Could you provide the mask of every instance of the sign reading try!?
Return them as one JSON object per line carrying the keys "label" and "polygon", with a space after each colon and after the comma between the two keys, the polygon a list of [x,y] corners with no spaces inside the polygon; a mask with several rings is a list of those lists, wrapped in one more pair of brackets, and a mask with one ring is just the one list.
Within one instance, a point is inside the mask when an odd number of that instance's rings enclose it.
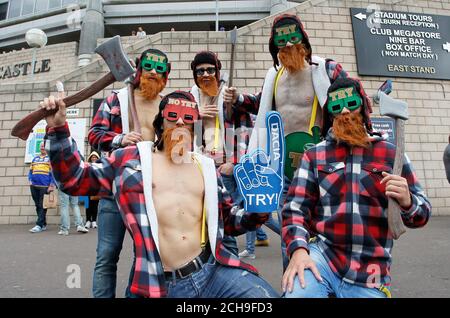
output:
{"label": "sign reading try!", "polygon": [[358,74],[363,75],[440,79],[450,79],[450,17],[418,13],[386,11],[377,11],[367,12],[366,9],[351,8],[351,17],[357,58]]}

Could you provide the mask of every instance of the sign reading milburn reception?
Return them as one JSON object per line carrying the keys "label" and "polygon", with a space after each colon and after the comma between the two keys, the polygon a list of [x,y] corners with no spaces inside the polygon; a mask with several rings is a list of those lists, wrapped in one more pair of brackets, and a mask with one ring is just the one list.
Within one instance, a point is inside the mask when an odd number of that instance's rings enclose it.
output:
{"label": "sign reading milburn reception", "polygon": [[375,11],[369,12],[365,9],[351,8],[351,16],[357,59],[358,75],[366,75],[438,79],[450,79],[450,17],[418,13],[386,11]]}

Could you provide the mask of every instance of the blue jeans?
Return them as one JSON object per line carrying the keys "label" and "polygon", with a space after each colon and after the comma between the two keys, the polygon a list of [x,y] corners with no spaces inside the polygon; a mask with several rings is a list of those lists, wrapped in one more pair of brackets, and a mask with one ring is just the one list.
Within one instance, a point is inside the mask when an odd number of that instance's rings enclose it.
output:
{"label": "blue jeans", "polygon": [[[278,220],[280,225],[280,234],[282,231],[282,209],[284,205],[289,187],[291,184],[291,180],[289,180],[285,175],[284,178],[284,184],[282,193],[281,197],[279,201],[279,207],[277,212],[278,216]],[[287,256],[286,247],[285,243],[282,236],[281,234],[281,248],[282,258],[283,272],[285,271],[289,263],[289,260]]]}
{"label": "blue jeans", "polygon": [[[125,233],[125,227],[117,205],[115,201],[110,199],[101,199],[99,203],[99,210],[97,219],[98,227],[98,234],[97,255],[93,278],[93,296],[96,298],[114,298],[116,290],[117,264],[119,260],[119,256],[121,251]],[[132,278],[132,272],[129,277]],[[133,266],[131,271],[134,272]]]}
{"label": "blue jeans", "polygon": [[[239,192],[236,182],[233,175],[229,175],[221,174],[223,183],[223,185],[227,190],[232,198],[233,202],[233,205],[240,206],[242,205],[243,199]],[[236,256],[238,255],[238,250],[236,238],[225,234],[222,242],[225,247]]]}
{"label": "blue jeans", "polygon": [[345,282],[337,275],[330,268],[327,261],[316,243],[309,244],[310,251],[310,255],[317,267],[324,282],[318,282],[311,270],[307,269],[304,273],[305,281],[305,290],[300,285],[297,274],[294,278],[294,285],[292,293],[288,291],[282,296],[286,298],[327,298],[331,295],[334,295],[339,298],[386,298],[386,294],[376,288],[370,288]]}
{"label": "blue jeans", "polygon": [[[265,240],[268,238],[267,235],[264,230],[260,227],[255,231],[250,231],[246,233],[246,248],[248,252],[253,254],[255,250],[255,241],[256,239],[261,240]],[[273,219],[272,214],[271,212],[269,215],[269,219],[265,224],[267,227],[276,233],[280,235],[280,225]]]}
{"label": "blue jeans", "polygon": [[80,209],[78,203],[79,201],[77,196],[71,196],[59,190],[59,198],[61,207],[60,210],[61,218],[61,222],[60,229],[69,231],[70,227],[70,219],[69,204],[72,208],[74,213],[74,222],[75,226],[83,226],[83,220],[81,216]]}
{"label": "blue jeans", "polygon": [[47,209],[43,209],[43,200],[44,196],[48,191],[48,187],[41,187],[30,185],[30,189],[33,201],[34,201],[36,209],[37,217],[36,225],[40,226],[41,228],[47,225],[46,220],[46,215]]}
{"label": "blue jeans", "polygon": [[279,297],[278,293],[262,278],[248,271],[234,267],[224,266],[216,262],[212,254],[207,263],[203,265],[202,269],[182,279],[172,279],[167,281],[168,297],[173,298],[270,298]]}

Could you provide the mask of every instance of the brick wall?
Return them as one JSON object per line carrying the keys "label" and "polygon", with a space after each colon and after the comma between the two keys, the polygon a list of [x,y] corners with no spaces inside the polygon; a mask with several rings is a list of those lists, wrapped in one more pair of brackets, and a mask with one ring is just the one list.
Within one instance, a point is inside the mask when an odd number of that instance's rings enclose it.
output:
{"label": "brick wall", "polygon": [[[36,50],[36,59],[37,63],[36,70],[40,70],[41,61],[45,59],[49,59],[51,60],[49,64],[50,69],[49,72],[34,74],[34,77],[31,76],[31,66],[28,66],[27,75],[8,78],[8,77],[3,78],[4,73],[0,72],[0,84],[4,84],[17,83],[46,80],[50,78],[55,78],[71,71],[76,67],[78,61],[77,57],[78,51],[78,42],[70,42],[66,43],[46,46]],[[31,63],[33,58],[33,49],[25,49],[23,50],[0,54],[0,68],[10,66],[11,70],[15,64]]]}
{"label": "brick wall", "polygon": [[[406,150],[433,205],[433,215],[450,215],[450,186],[446,180],[442,159],[443,152],[448,140],[450,116],[450,81],[393,78],[394,86],[393,97],[406,100],[409,105],[410,118],[406,126]],[[30,84],[0,85],[0,223],[30,223],[35,221],[35,214],[26,180],[28,166],[23,164],[25,144],[23,141],[10,137],[10,130],[17,120],[36,107],[37,102],[47,94],[57,78],[52,76],[46,82]],[[367,7],[369,1],[353,1],[313,0],[302,3],[288,12],[298,14],[304,23],[312,45],[313,54],[331,58],[341,63],[351,76],[357,76],[357,70],[352,28],[350,20],[350,7]],[[223,65],[223,71],[228,71],[231,48],[229,41],[229,32],[208,32],[164,32],[149,36],[143,40],[127,37],[123,42],[130,57],[134,58],[147,48],[154,47],[167,53],[172,64],[172,71],[165,93],[178,89],[189,89],[193,83],[190,62],[197,51],[207,49],[218,52]],[[267,46],[273,15],[239,29],[236,49],[235,78],[234,82],[240,91],[249,92],[257,92],[261,88],[267,69],[273,65]],[[376,0],[369,2],[387,10],[426,13],[450,16],[450,0],[436,1],[404,1]],[[97,59],[87,66],[60,76],[70,94],[84,87],[108,71],[102,60]],[[372,95],[386,78],[379,77],[366,77],[361,78],[368,94]],[[80,115],[90,119],[91,109],[91,101],[86,101],[77,106],[80,110]],[[94,98],[105,98],[112,88],[121,88],[123,84],[117,83],[94,96]],[[56,211],[50,211],[51,221],[59,222]],[[374,115],[380,114],[375,106]]]}

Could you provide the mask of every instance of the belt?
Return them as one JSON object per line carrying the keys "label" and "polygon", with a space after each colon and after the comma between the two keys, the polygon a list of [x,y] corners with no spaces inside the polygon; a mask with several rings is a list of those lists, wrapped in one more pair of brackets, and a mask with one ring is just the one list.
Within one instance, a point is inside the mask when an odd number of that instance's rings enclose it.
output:
{"label": "belt", "polygon": [[207,263],[211,254],[210,248],[208,243],[206,246],[198,256],[191,261],[185,265],[179,268],[172,271],[165,271],[164,274],[166,279],[171,279],[173,278],[173,274],[174,272],[177,279],[186,277],[195,272],[201,269],[203,264]]}

